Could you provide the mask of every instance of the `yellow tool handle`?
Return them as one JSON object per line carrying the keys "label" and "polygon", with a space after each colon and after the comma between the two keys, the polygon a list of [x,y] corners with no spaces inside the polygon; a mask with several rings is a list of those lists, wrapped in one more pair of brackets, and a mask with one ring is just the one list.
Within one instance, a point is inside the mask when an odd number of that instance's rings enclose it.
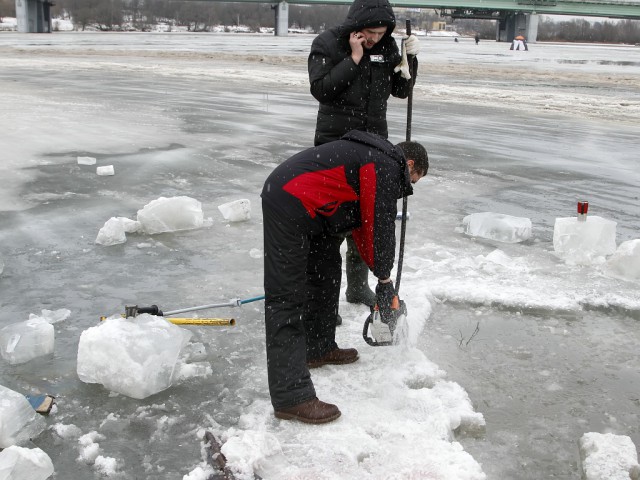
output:
{"label": "yellow tool handle", "polygon": [[[234,326],[236,322],[234,318],[181,318],[167,317],[163,317],[168,321],[173,324],[180,325],[189,325],[212,326]],[[100,319],[102,322],[108,318],[105,316],[101,316]],[[120,314],[124,318],[126,318],[124,314]]]}

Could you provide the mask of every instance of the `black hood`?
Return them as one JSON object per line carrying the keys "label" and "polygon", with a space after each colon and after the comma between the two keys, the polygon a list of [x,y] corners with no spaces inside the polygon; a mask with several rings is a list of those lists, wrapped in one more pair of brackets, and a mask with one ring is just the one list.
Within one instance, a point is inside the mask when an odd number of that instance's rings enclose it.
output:
{"label": "black hood", "polygon": [[354,31],[359,31],[364,28],[386,26],[387,30],[384,36],[390,36],[394,29],[396,22],[393,10],[388,0],[355,0],[351,6],[344,22],[341,26],[341,36],[345,36]]}

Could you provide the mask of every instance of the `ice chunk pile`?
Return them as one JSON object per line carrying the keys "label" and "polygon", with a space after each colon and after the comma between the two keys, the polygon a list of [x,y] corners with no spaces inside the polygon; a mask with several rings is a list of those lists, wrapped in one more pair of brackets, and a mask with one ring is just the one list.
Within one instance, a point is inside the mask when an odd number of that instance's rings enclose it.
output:
{"label": "ice chunk pile", "polygon": [[249,199],[241,199],[223,204],[218,206],[219,211],[221,212],[225,220],[232,222],[237,222],[249,220],[251,212],[251,205]]}
{"label": "ice chunk pile", "polygon": [[604,262],[604,257],[613,254],[616,250],[616,222],[597,216],[589,216],[584,222],[575,217],[556,218],[554,227],[553,244],[555,252],[568,263],[585,265]]}
{"label": "ice chunk pile", "polygon": [[34,358],[52,353],[54,349],[55,335],[53,326],[43,318],[36,316],[25,321],[12,324],[0,329],[0,353],[2,357],[12,365],[28,362]]}
{"label": "ice chunk pile", "polygon": [[605,267],[605,271],[612,276],[628,280],[640,280],[640,239],[635,239],[621,243],[614,254],[607,260]]}
{"label": "ice chunk pile", "polygon": [[126,242],[126,233],[130,233],[138,231],[142,228],[139,222],[123,217],[111,217],[100,230],[95,241],[95,243],[109,246],[124,243]]}
{"label": "ice chunk pile", "polygon": [[27,399],[21,394],[1,385],[0,386],[0,448],[6,448],[12,445],[18,445],[38,436],[43,431],[46,426],[46,422],[31,406]]}
{"label": "ice chunk pile", "polygon": [[171,386],[179,359],[180,353],[191,337],[191,332],[172,324],[163,318],[144,314],[132,318],[114,318],[108,319],[99,325],[85,330],[80,337],[77,360],[77,372],[81,381],[88,383],[99,383],[108,389],[136,399],[142,399],[166,389]]}
{"label": "ice chunk pile", "polygon": [[137,212],[137,219],[146,233],[153,234],[174,231],[194,229],[202,227],[204,221],[201,203],[195,199],[185,196],[178,196],[169,198],[161,197],[151,202]]}
{"label": "ice chunk pile", "polygon": [[16,446],[12,446],[0,452],[0,479],[5,480],[45,480],[51,476],[54,472],[53,464],[50,457],[42,450],[38,448],[30,449]]}
{"label": "ice chunk pile", "polygon": [[532,224],[529,218],[511,216],[504,214],[489,212],[469,214],[463,220],[464,233],[471,236],[489,239],[507,243],[518,243],[526,240],[531,237],[532,229]]}
{"label": "ice chunk pile", "polygon": [[617,435],[611,433],[603,434],[591,432],[583,435],[579,442],[583,476],[584,480],[640,480],[640,467],[635,446],[629,436]]}

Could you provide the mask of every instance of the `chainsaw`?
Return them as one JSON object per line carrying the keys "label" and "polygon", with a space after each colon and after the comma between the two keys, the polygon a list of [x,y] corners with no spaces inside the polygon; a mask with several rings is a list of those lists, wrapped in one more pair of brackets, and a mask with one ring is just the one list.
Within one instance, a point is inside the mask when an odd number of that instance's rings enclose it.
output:
{"label": "chainsaw", "polygon": [[[387,319],[383,319],[377,304],[372,308],[372,312],[367,318],[364,324],[363,331],[363,337],[366,343],[372,346],[388,346],[393,344],[394,332],[399,322],[404,321],[407,315],[407,311],[405,302],[395,295],[392,304],[392,315]],[[371,329],[371,336],[368,334]]]}

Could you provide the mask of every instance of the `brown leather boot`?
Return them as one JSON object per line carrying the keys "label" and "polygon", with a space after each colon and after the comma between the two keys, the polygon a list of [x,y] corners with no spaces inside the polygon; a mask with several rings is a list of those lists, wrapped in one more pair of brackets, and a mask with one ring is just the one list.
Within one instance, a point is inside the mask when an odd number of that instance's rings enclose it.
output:
{"label": "brown leather boot", "polygon": [[328,423],[340,417],[341,413],[336,405],[323,402],[316,398],[297,405],[279,410],[273,411],[276,418],[287,420],[297,420],[305,423],[316,424]]}
{"label": "brown leather boot", "polygon": [[358,358],[358,352],[355,348],[342,349],[338,348],[317,359],[309,360],[307,362],[308,368],[317,368],[327,364],[338,365],[347,364],[355,362]]}

